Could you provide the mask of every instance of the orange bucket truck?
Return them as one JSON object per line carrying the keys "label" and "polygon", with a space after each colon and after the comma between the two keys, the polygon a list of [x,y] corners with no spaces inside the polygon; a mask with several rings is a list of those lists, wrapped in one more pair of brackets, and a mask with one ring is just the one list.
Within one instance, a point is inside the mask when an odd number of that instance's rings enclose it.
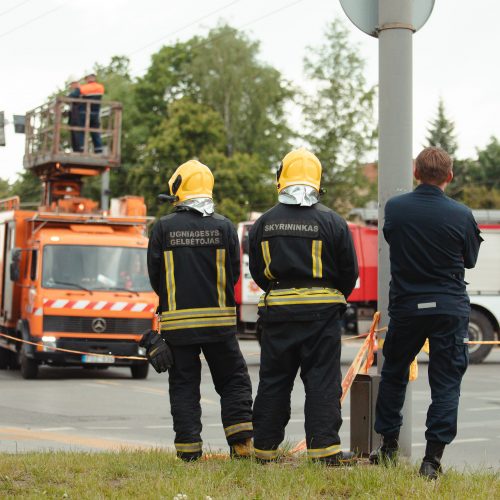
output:
{"label": "orange bucket truck", "polygon": [[148,364],[138,343],[143,333],[153,327],[157,298],[150,286],[147,271],[147,227],[151,219],[146,216],[146,207],[142,197],[128,196],[112,200],[110,210],[99,210],[97,202],[80,196],[84,178],[102,174],[119,165],[119,132],[121,108],[118,103],[101,102],[101,112],[106,111],[99,130],[105,144],[103,153],[93,153],[88,145],[90,133],[98,133],[88,126],[75,128],[85,136],[86,143],[83,152],[71,152],[66,142],[70,126],[62,124],[63,108],[72,104],[68,98],[60,98],[26,115],[26,152],[23,164],[42,180],[43,192],[41,206],[35,209],[25,208],[17,196],[0,201],[0,368],[20,368],[22,376],[27,379],[37,378],[40,365],[94,367],[129,366],[133,378],[146,378],[148,371]]}

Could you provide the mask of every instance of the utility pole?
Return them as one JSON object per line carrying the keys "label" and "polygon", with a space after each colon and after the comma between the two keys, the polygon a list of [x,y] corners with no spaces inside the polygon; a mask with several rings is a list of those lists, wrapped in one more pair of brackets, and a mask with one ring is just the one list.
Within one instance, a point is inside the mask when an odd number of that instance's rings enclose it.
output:
{"label": "utility pole", "polygon": [[[432,11],[435,0],[340,0],[342,7],[352,22],[364,32],[379,39],[379,146],[378,181],[378,309],[381,313],[380,326],[386,326],[389,321],[387,309],[388,305],[390,273],[389,250],[382,233],[385,204],[389,198],[412,190],[413,183],[412,138],[412,35],[426,22]],[[405,404],[403,408],[403,426],[400,433],[400,445],[402,455],[411,457],[411,398],[411,385],[409,385],[406,394]],[[382,348],[377,353],[377,370],[380,375],[383,364]],[[385,336],[382,332],[379,336],[379,348],[383,343]],[[375,404],[377,394],[372,394],[372,403]]]}
{"label": "utility pole", "polygon": [[[378,177],[378,309],[381,313],[381,325],[388,325],[389,320],[388,313],[390,270],[389,249],[382,232],[385,204],[393,196],[411,191],[413,185],[412,160],[412,37],[414,29],[412,25],[412,0],[379,0],[379,25],[378,29],[379,47],[379,152]],[[412,386],[408,383],[403,411],[403,424],[399,440],[402,456],[411,457],[412,403]],[[383,362],[382,348],[378,350],[377,371],[381,373]],[[383,345],[384,333],[379,336],[379,345]]]}

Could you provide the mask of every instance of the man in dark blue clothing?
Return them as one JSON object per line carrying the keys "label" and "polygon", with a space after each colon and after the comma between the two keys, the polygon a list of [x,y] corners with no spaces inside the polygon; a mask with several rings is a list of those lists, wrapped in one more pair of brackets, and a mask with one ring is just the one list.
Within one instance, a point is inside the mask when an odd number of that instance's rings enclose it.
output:
{"label": "man in dark blue clothing", "polygon": [[402,421],[401,410],[403,406],[411,362],[419,352],[428,337],[430,345],[428,372],[432,401],[427,414],[426,451],[420,470],[422,476],[435,479],[441,471],[441,459],[445,446],[453,440],[457,431],[457,416],[461,380],[468,364],[468,350],[467,341],[470,306],[464,279],[464,268],[475,267],[481,241],[480,231],[469,208],[445,196],[444,191],[453,178],[452,160],[446,152],[436,146],[424,149],[416,158],[414,176],[421,183],[413,192],[390,199],[385,206],[384,236],[390,248],[391,277],[389,303],[390,322],[383,348],[384,360],[376,409],[375,431],[383,436],[382,446],[370,455],[370,461],[377,464],[397,457],[399,432]]}
{"label": "man in dark blue clothing", "polygon": [[[68,125],[71,127],[84,127],[84,121],[85,105],[79,102],[71,102],[68,119]],[[75,130],[72,128],[70,130],[71,145],[73,152],[83,152],[83,147],[84,135],[83,131]],[[76,77],[70,76],[69,83],[70,92],[68,93],[68,97],[73,98],[81,98],[80,83]]]}

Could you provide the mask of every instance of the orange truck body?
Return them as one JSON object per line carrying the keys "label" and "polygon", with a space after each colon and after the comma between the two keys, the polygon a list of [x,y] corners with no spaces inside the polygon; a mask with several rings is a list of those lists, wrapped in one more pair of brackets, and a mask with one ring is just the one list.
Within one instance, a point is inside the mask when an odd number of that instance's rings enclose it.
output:
{"label": "orange truck body", "polygon": [[[143,357],[144,351],[138,344],[143,333],[152,328],[158,299],[151,289],[147,275],[146,256],[148,241],[146,234],[148,219],[142,197],[125,197],[114,204],[116,213],[106,214],[62,213],[20,209],[19,199],[14,198],[0,202],[0,334],[0,363],[4,368],[20,366],[24,378],[36,378],[39,365],[100,367],[109,366],[129,366],[135,379],[147,377],[148,363],[143,359],[126,359]],[[54,347],[83,352],[78,354],[55,351]]]}

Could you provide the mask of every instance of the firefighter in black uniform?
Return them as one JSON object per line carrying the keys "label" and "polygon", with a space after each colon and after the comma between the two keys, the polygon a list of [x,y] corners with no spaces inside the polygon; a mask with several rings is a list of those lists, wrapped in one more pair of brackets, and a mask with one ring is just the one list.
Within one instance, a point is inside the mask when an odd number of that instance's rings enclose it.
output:
{"label": "firefighter in black uniform", "polygon": [[432,147],[423,150],[416,159],[414,174],[420,184],[413,192],[395,197],[388,201],[385,209],[384,236],[390,247],[391,277],[389,304],[389,327],[383,347],[384,361],[377,402],[375,430],[383,436],[382,446],[371,454],[370,459],[373,464],[397,459],[399,430],[402,423],[401,410],[403,406],[410,365],[428,337],[430,347],[428,372],[432,401],[427,414],[426,450],[419,474],[434,480],[441,471],[441,459],[445,446],[453,440],[457,431],[457,415],[461,381],[468,364],[468,352],[467,341],[470,306],[464,279],[464,268],[471,268],[475,266],[481,241],[480,232],[469,208],[445,196],[444,190],[453,177],[451,157],[440,148]]}
{"label": "firefighter in black uniform", "polygon": [[357,260],[350,232],[345,221],[333,211],[318,202],[321,176],[321,164],[317,157],[302,147],[286,155],[277,173],[277,184],[279,203],[259,218],[250,230],[250,271],[257,284],[266,292],[259,302],[259,321],[262,326],[260,380],[254,407],[255,456],[263,462],[277,460],[278,447],[283,440],[285,429],[290,417],[290,396],[299,367],[306,393],[305,410],[305,426],[308,457],[332,465],[339,465],[352,455],[341,451],[339,431],[342,422],[340,405],[341,389],[340,355],[341,351],[341,318],[346,306],[346,298],[351,292],[358,276]]}
{"label": "firefighter in black uniform", "polygon": [[162,218],[154,227],[148,249],[148,269],[151,285],[160,298],[161,318],[161,337],[152,331],[143,341],[152,365],[163,370],[171,364],[164,356],[169,346],[173,356],[173,364],[169,369],[169,393],[174,426],[177,456],[187,461],[195,460],[202,456],[200,391],[201,369],[200,352],[202,352],[208,364],[216,390],[221,398],[221,412],[223,425],[232,456],[249,456],[253,451],[251,440],[253,433],[251,408],[252,404],[251,383],[246,365],[236,338],[236,317],[234,286],[239,276],[239,244],[235,228],[228,219],[215,213],[212,199],[213,175],[208,167],[195,160],[190,160],[178,168],[169,181],[170,199],[175,205],[175,212]]}

